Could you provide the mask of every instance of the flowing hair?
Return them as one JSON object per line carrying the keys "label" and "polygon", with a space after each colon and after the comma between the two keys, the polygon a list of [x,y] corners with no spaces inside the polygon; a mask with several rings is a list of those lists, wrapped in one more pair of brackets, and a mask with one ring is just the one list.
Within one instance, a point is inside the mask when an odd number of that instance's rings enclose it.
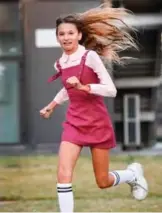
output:
{"label": "flowing hair", "polygon": [[94,50],[102,57],[110,60],[114,63],[123,64],[123,61],[128,57],[120,57],[119,52],[132,48],[138,49],[135,40],[131,34],[136,31],[131,27],[126,24],[124,20],[132,14],[129,11],[123,8],[112,8],[106,5],[102,4],[102,5],[96,8],[91,9],[85,12],[68,15],[63,17],[59,17],[56,21],[56,34],[58,27],[61,23],[71,23],[75,24],[77,28],[82,34],[82,40],[79,42],[87,49]]}
{"label": "flowing hair", "polygon": [[[59,17],[56,21],[56,35],[58,31],[58,26],[62,23],[72,23],[77,27],[78,31],[82,33],[82,38],[80,42],[85,48],[96,51],[104,60],[108,59],[110,61],[114,63],[120,64],[124,64],[125,60],[130,57],[121,57],[120,52],[125,50],[134,48],[138,50],[138,47],[132,35],[136,30],[126,24],[125,19],[132,15],[130,11],[129,11],[124,8],[112,8],[109,4],[105,3],[96,8],[93,8],[82,13],[77,13]],[[28,20],[26,11],[25,7],[27,3],[38,2],[38,0],[20,0],[19,3],[20,18],[24,21],[25,29],[28,28]]]}

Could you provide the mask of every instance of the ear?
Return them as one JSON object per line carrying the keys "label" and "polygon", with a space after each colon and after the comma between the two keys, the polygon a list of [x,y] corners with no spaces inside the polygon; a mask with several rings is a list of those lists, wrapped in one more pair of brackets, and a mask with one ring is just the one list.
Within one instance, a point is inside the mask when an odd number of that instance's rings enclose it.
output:
{"label": "ear", "polygon": [[82,38],[82,34],[83,33],[79,32],[79,42]]}

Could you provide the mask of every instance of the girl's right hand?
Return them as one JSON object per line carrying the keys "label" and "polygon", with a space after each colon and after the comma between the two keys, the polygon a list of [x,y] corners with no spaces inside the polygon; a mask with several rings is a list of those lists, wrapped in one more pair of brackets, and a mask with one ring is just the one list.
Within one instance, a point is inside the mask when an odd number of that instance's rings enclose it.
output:
{"label": "girl's right hand", "polygon": [[40,116],[41,116],[46,119],[50,118],[51,114],[53,113],[53,109],[52,109],[47,106],[45,107],[44,108],[40,110]]}

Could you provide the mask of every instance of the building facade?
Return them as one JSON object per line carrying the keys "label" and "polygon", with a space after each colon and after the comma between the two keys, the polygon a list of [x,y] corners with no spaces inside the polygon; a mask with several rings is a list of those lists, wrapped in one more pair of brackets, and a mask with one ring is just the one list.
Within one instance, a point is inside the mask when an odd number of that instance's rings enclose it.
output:
{"label": "building facade", "polygon": [[157,109],[158,97],[157,99],[158,89],[161,83],[161,73],[160,69],[161,53],[160,47],[161,39],[161,6],[160,1],[140,1],[116,1],[115,4],[119,6],[123,6],[132,11],[136,17],[130,23],[138,29],[135,38],[139,44],[139,51],[129,51],[127,55],[137,59],[130,60],[129,64],[122,68],[117,66],[114,70],[114,76],[116,85],[118,90],[118,94],[114,104],[114,111],[115,115],[114,119],[117,136],[117,141],[121,141],[124,150],[129,147],[137,147],[150,146],[156,143],[157,133]]}
{"label": "building facade", "polygon": [[22,67],[23,62],[22,57],[23,52],[22,49],[22,31],[19,19],[18,4],[17,2],[10,3],[6,1],[4,2],[0,2],[0,144],[10,144],[20,142],[21,122],[22,117],[20,107],[21,97],[23,94],[21,89],[22,87],[21,83]]}
{"label": "building facade", "polygon": [[[54,38],[55,22],[56,17],[63,13],[64,15],[74,11],[81,12],[92,7],[98,6],[104,1],[94,0],[87,0],[79,1],[75,0],[63,1],[56,0],[46,1],[31,1],[23,7],[22,13],[25,20],[20,19],[19,8],[19,1],[1,1],[0,4],[0,99],[0,145],[4,145],[21,144],[36,147],[41,144],[48,146],[48,144],[55,144],[57,148],[60,141],[62,126],[67,105],[65,104],[56,109],[52,118],[45,122],[39,115],[39,110],[49,102],[60,89],[61,85],[59,80],[53,84],[48,84],[47,79],[54,71],[53,67],[54,61],[60,56],[61,51],[57,43]],[[137,39],[140,45],[140,52],[130,51],[126,53],[129,56],[133,56],[136,60],[129,61],[128,65],[124,67],[113,67],[113,78],[118,90],[117,98],[113,100],[105,99],[114,123],[118,143],[122,143],[124,149],[130,146],[137,147],[148,146],[156,141],[156,114],[157,92],[161,80],[160,63],[160,49],[162,18],[160,11],[162,7],[161,1],[154,1],[148,0],[143,4],[139,1],[125,1],[112,1],[112,6],[117,7],[123,6],[131,10],[135,13],[136,18],[129,21],[138,28]]]}

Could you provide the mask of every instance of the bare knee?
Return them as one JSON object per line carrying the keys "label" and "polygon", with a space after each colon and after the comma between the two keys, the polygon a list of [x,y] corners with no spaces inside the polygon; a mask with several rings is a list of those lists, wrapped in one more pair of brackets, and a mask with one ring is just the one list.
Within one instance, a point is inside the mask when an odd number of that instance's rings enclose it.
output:
{"label": "bare knee", "polygon": [[103,182],[105,181],[101,182],[97,181],[97,184],[100,189],[104,189],[109,187],[109,185],[107,181]]}
{"label": "bare knee", "polygon": [[63,167],[61,167],[58,169],[57,178],[58,183],[71,183],[72,181],[72,171],[70,169]]}
{"label": "bare knee", "polygon": [[106,175],[106,177],[104,176],[100,176],[102,177],[98,177],[97,176],[96,181],[97,184],[100,189],[104,189],[110,187],[111,185],[109,181],[109,179]]}

